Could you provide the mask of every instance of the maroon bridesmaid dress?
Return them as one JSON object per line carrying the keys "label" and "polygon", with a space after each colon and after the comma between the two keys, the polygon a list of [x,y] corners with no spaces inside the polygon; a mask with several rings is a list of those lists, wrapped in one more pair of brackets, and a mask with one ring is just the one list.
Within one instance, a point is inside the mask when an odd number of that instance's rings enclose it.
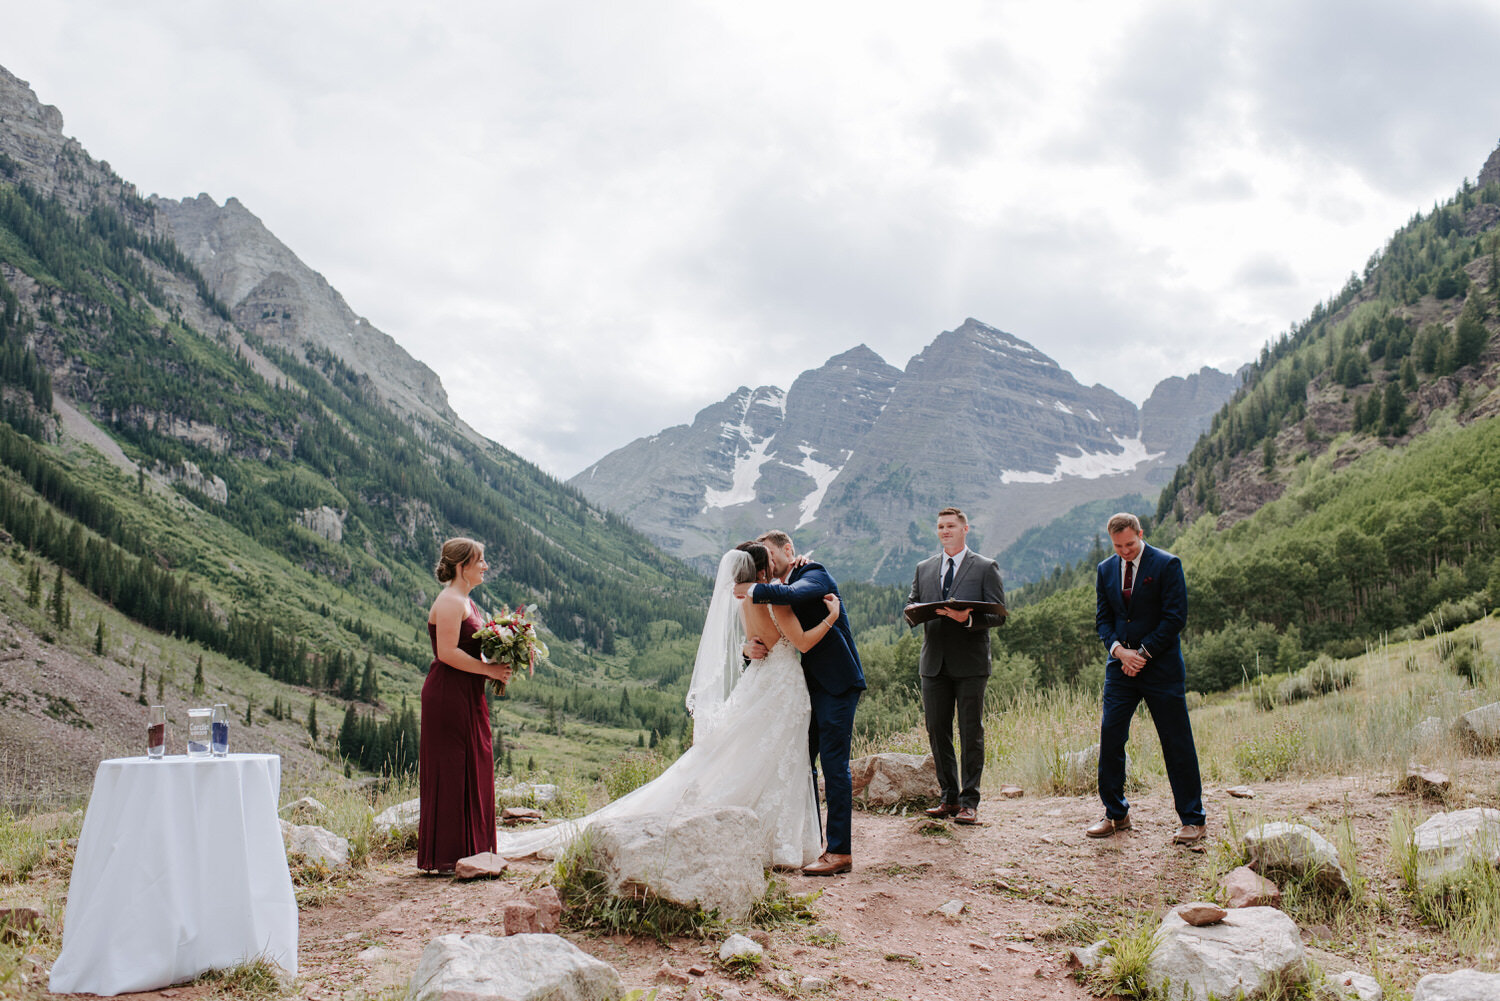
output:
{"label": "maroon bridesmaid dress", "polygon": [[[450,871],[459,859],[496,848],[493,746],[484,676],[451,667],[437,659],[435,623],[427,624],[435,655],[422,689],[419,758],[420,819],[417,867],[426,870]],[[458,648],[478,659],[481,647],[473,633],[484,624],[472,607],[460,628]]]}

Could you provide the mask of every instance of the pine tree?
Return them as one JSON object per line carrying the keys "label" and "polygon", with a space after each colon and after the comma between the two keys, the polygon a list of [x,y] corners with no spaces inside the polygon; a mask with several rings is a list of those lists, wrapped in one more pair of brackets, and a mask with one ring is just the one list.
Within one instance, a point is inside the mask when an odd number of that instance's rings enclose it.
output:
{"label": "pine tree", "polygon": [[197,657],[193,686],[193,692],[194,696],[203,696],[205,689],[205,683],[202,654]]}
{"label": "pine tree", "polygon": [[378,698],[378,687],[372,655],[368,653],[360,686],[359,696],[360,700],[369,704],[374,704]]}
{"label": "pine tree", "polygon": [[53,624],[60,629],[68,628],[70,617],[70,609],[65,590],[63,567],[59,565],[48,602],[48,606]]}
{"label": "pine tree", "polygon": [[164,672],[159,669],[156,688],[156,697],[158,705],[164,704]]}
{"label": "pine tree", "polygon": [[315,696],[309,706],[307,721],[307,726],[310,738],[315,744],[318,740],[319,734],[316,711],[317,709],[317,700]]}
{"label": "pine tree", "polygon": [[27,583],[26,603],[29,607],[36,608],[40,606],[42,596],[41,576],[39,566],[33,561],[28,574]]}
{"label": "pine tree", "polygon": [[144,662],[141,667],[141,671],[139,684],[138,701],[139,705],[148,705],[146,696],[147,684],[147,672]]}
{"label": "pine tree", "polygon": [[104,654],[106,645],[106,636],[104,624],[101,617],[97,624],[94,645],[94,654],[101,656]]}
{"label": "pine tree", "polygon": [[253,699],[247,698],[247,704],[244,721],[244,725],[247,727],[253,726]]}

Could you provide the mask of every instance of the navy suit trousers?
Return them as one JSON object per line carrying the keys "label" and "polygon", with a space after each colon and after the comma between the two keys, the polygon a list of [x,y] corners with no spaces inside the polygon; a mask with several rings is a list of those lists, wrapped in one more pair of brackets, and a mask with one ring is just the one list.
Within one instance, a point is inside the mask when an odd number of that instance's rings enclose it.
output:
{"label": "navy suit trousers", "polygon": [[1104,687],[1098,770],[1099,793],[1108,817],[1116,820],[1127,816],[1129,804],[1125,797],[1126,761],[1125,747],[1133,714],[1140,703],[1145,701],[1158,734],[1178,816],[1183,825],[1204,825],[1206,818],[1202,802],[1200,773],[1186,700],[1185,680],[1179,677],[1164,681],[1153,676],[1152,664],[1135,677],[1126,676],[1116,662],[1107,667]]}
{"label": "navy suit trousers", "polygon": [[809,734],[809,747],[811,759],[822,767],[827,816],[826,829],[826,851],[835,854],[851,854],[852,804],[852,783],[849,754],[856,708],[863,689],[852,689],[836,697],[816,688],[810,688],[812,718]]}

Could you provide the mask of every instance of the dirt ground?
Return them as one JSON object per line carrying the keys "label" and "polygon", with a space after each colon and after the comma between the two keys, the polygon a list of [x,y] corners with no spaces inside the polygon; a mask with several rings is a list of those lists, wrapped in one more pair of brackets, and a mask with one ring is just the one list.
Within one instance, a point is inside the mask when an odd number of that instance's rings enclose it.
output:
{"label": "dirt ground", "polygon": [[[582,949],[616,967],[628,989],[656,990],[659,1001],[816,996],[857,999],[1035,1001],[1094,997],[1068,966],[1066,950],[1181,902],[1211,896],[1223,839],[1262,820],[1289,819],[1312,823],[1331,839],[1347,817],[1370,894],[1391,900],[1381,916],[1303,929],[1313,959],[1329,974],[1381,965],[1384,975],[1409,988],[1421,974],[1472,966],[1411,920],[1389,869],[1390,814],[1403,804],[1420,819],[1440,808],[1391,791],[1389,781],[1353,777],[1258,785],[1253,799],[1231,798],[1222,787],[1206,789],[1210,842],[1193,850],[1169,844],[1178,824],[1166,793],[1134,797],[1134,829],[1104,840],[1086,839],[1082,830],[1101,814],[1093,797],[1023,798],[982,803],[980,827],[944,826],[934,835],[913,817],[855,812],[855,871],[836,878],[782,876],[793,894],[819,892],[816,924],[772,930],[767,958],[758,976],[739,980],[714,962],[721,939],[675,939],[666,947],[647,937],[565,935]],[[520,864],[500,880],[465,882],[421,874],[410,857],[368,866],[328,903],[302,911],[299,974],[292,991],[308,1001],[345,1001],[382,995],[399,997],[426,943],[440,934],[496,931],[504,901],[522,896],[543,864]],[[1470,780],[1451,807],[1494,804],[1493,763],[1473,762]],[[706,968],[684,985],[658,976],[664,962],[679,971]],[[146,994],[190,1001],[208,992],[201,986]],[[966,906],[956,919],[937,912],[954,899]],[[806,977],[820,978],[827,987],[804,988]]]}

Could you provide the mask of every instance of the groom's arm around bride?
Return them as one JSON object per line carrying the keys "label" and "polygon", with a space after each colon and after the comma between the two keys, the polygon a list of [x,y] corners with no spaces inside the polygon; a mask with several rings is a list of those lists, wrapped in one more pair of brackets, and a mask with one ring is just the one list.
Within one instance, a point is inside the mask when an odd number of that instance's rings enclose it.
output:
{"label": "groom's arm around bride", "polygon": [[[841,604],[837,622],[821,641],[802,655],[801,661],[812,707],[812,722],[809,736],[810,756],[823,767],[827,813],[825,856],[803,872],[810,875],[828,875],[849,871],[852,866],[851,832],[852,818],[852,784],[849,769],[849,755],[855,712],[866,683],[846,613]],[[825,568],[813,561],[793,566],[796,556],[790,537],[785,532],[771,531],[756,539],[770,551],[771,574],[785,583],[736,586],[736,594],[758,603],[790,606],[804,629],[811,629],[828,614],[823,595],[838,594],[837,584]]]}

